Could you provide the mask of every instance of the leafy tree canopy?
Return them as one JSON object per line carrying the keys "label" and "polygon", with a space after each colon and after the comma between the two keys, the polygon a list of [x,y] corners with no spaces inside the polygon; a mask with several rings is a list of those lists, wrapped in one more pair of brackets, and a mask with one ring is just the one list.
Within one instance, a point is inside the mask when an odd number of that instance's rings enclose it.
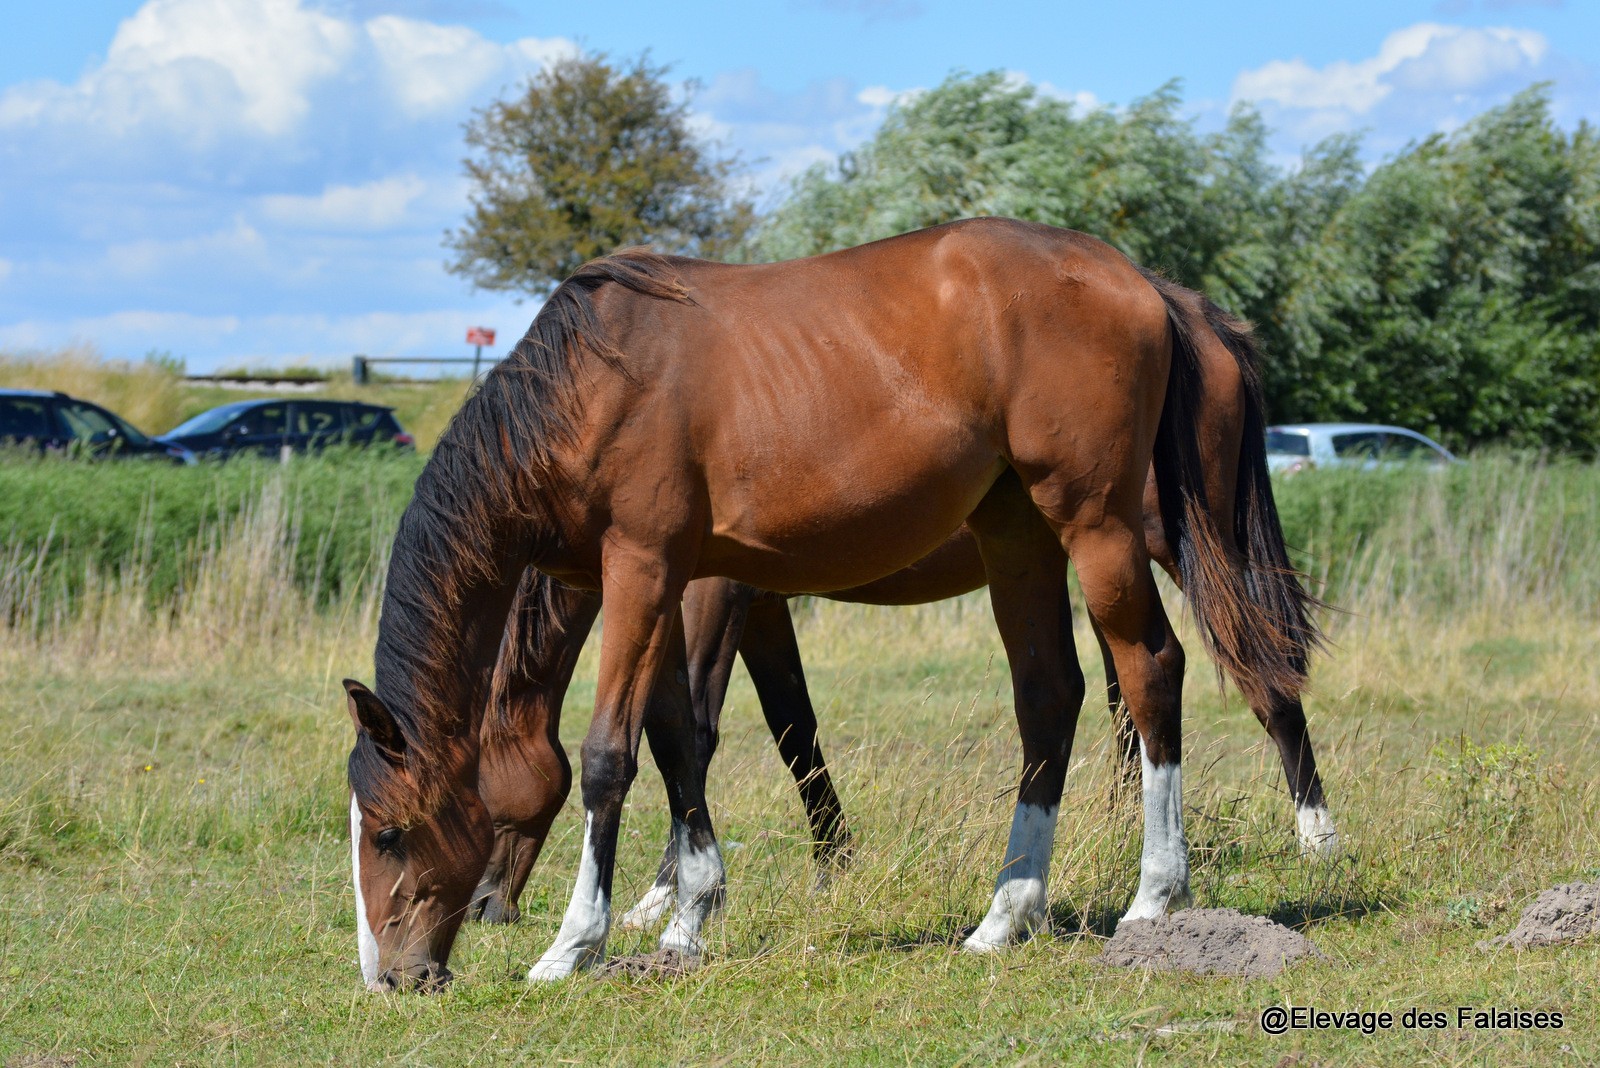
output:
{"label": "leafy tree canopy", "polygon": [[628,245],[650,243],[660,250],[712,257],[725,256],[738,246],[753,220],[751,205],[731,192],[729,180],[739,163],[719,157],[692,130],[686,94],[677,98],[664,79],[669,68],[650,64],[647,56],[619,64],[602,55],[580,55],[557,61],[532,78],[520,94],[477,112],[465,131],[471,154],[463,163],[472,183],[471,210],[464,226],[446,235],[446,244],[456,255],[447,268],[483,288],[542,295],[587,260]]}
{"label": "leafy tree canopy", "polygon": [[807,171],[752,236],[753,255],[770,259],[823,252],[966,216],[1007,215],[1089,231],[1255,322],[1268,353],[1264,370],[1272,417],[1283,421],[1349,419],[1404,423],[1457,447],[1493,442],[1600,453],[1600,138],[1588,123],[1567,134],[1551,120],[1547,88],[1537,85],[1454,132],[1415,144],[1368,172],[1359,160],[1360,140],[1342,135],[1313,146],[1294,169],[1274,167],[1265,150],[1267,131],[1258,113],[1237,108],[1221,132],[1201,137],[1181,114],[1181,96],[1173,83],[1122,110],[1085,111],[996,72],[958,76],[895,107],[872,140],[836,164]]}

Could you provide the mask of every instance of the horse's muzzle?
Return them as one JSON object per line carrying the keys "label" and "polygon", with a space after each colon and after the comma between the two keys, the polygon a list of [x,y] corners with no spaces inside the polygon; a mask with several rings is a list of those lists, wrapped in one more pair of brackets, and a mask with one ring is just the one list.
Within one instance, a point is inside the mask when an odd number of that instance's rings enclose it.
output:
{"label": "horse's muzzle", "polygon": [[367,985],[370,991],[378,993],[398,992],[435,993],[442,992],[454,978],[448,967],[430,963],[425,965],[402,970],[388,969]]}

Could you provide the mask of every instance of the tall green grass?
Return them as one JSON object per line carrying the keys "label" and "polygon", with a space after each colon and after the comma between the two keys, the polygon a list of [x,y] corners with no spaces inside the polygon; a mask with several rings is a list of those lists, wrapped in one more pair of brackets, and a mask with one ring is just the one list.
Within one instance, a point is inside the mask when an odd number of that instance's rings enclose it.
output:
{"label": "tall green grass", "polygon": [[187,468],[152,462],[88,463],[62,459],[13,457],[0,465],[0,618],[33,624],[74,614],[85,604],[114,594],[133,599],[150,611],[169,609],[202,581],[221,544],[248,534],[253,551],[271,556],[286,581],[313,605],[330,606],[381,574],[395,526],[423,462],[416,455],[385,450],[338,450],[322,457],[296,458],[287,465],[247,459]]}
{"label": "tall green grass", "polygon": [[[16,457],[0,464],[0,619],[70,616],[85,597],[102,597],[109,588],[136,591],[146,609],[164,609],[195,583],[207,555],[247,517],[252,536],[267,539],[287,561],[285,575],[311,603],[328,608],[352,590],[360,595],[382,562],[423,460],[414,454],[342,450],[281,465],[253,460],[186,468],[149,463],[85,463]],[[1310,471],[1279,482],[1276,492],[1288,539],[1320,593],[1333,604],[1381,611],[1400,604],[1440,612],[1504,608],[1532,600],[1582,613],[1600,611],[1600,466],[1569,461],[1490,456],[1446,470]]]}

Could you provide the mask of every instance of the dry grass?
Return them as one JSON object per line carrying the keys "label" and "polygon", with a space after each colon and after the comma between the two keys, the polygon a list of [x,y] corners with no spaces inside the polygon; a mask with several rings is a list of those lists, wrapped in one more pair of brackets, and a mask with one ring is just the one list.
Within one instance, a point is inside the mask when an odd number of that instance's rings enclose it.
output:
{"label": "dry grass", "polygon": [[[190,582],[158,612],[143,603],[138,568],[96,578],[78,609],[0,635],[0,1056],[179,1062],[540,1062],[1099,1063],[1128,1060],[1505,1064],[1600,1058],[1592,1009],[1600,946],[1515,955],[1479,953],[1478,940],[1509,928],[1536,891],[1559,880],[1600,877],[1597,632],[1587,502],[1568,501],[1551,536],[1516,495],[1455,541],[1428,532],[1454,506],[1443,485],[1418,489],[1414,506],[1357,560],[1307,707],[1349,853],[1331,866],[1300,861],[1281,775],[1252,716],[1196,662],[1186,686],[1186,807],[1198,900],[1300,924],[1332,960],[1261,982],[1107,973],[1093,965],[1098,938],[1131,895],[1137,873],[1137,809],[1111,804],[1105,714],[1092,695],[1082,715],[1056,842],[1052,933],[997,959],[955,954],[954,942],[986,907],[1019,769],[1007,674],[982,595],[906,610],[807,602],[795,609],[827,752],[858,839],[854,870],[815,893],[802,816],[742,672],[735,680],[710,792],[729,867],[729,911],[712,930],[710,964],[679,981],[586,980],[531,990],[518,978],[556,931],[576,867],[580,820],[566,812],[525,896],[520,927],[466,932],[456,950],[457,986],[441,999],[366,997],[355,984],[342,762],[350,738],[336,680],[369,675],[377,590],[371,583],[320,609],[293,571],[294,513],[269,486],[252,508],[200,539]],[[1262,1035],[1253,1019],[1267,1004],[1446,1009],[1462,1004],[1565,1010],[1567,1031]],[[625,906],[649,884],[666,822],[654,771],[644,768],[626,814],[615,896]],[[593,696],[593,642],[567,706],[563,737],[575,753]],[[0,560],[0,584],[25,582],[28,559]],[[651,948],[649,936],[616,935],[614,953]],[[1079,624],[1086,673],[1096,678],[1095,642]]]}

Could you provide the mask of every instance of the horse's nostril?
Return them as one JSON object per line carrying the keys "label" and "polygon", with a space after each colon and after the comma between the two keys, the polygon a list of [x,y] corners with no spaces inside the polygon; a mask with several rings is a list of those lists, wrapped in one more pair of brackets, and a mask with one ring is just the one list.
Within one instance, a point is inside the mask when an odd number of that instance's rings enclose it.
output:
{"label": "horse's nostril", "polygon": [[422,992],[430,993],[443,991],[453,979],[453,974],[446,966],[430,964],[423,974],[420,986]]}

